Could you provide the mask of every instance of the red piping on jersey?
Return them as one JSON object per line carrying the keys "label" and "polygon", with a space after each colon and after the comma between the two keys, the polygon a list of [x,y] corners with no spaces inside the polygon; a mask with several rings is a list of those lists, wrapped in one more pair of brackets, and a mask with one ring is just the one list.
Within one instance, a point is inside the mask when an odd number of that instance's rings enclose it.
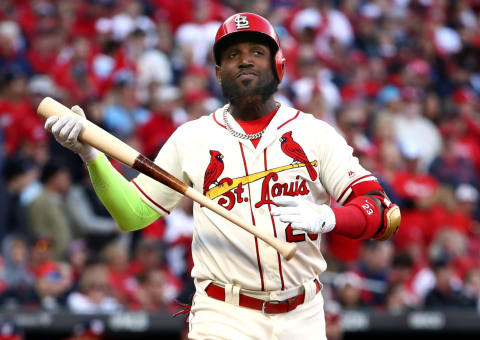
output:
{"label": "red piping on jersey", "polygon": [[[263,272],[260,259],[258,245],[258,240],[256,236],[254,237],[255,243],[257,259],[257,262],[259,270],[261,282],[261,290],[263,291],[265,290],[264,285]],[[250,183],[248,183],[249,201],[253,225],[255,225],[255,220],[252,208],[252,202],[250,190]],[[246,176],[249,176],[248,171],[246,163],[246,160],[244,155],[243,146],[241,143],[239,143],[244,165]]]}
{"label": "red piping on jersey", "polygon": [[226,126],[217,121],[215,114],[214,112],[212,115],[212,116],[215,122],[222,127],[226,129]]}
{"label": "red piping on jersey", "polygon": [[[279,253],[277,250],[277,256],[279,268],[279,273],[281,281],[282,286],[281,290],[284,290],[285,288],[283,275],[281,258]],[[273,230],[275,238],[277,236],[276,228],[273,216],[271,214],[271,205],[267,204],[269,211],[272,223]],[[268,149],[264,149],[264,162],[265,170],[267,170],[267,165],[266,150]],[[268,190],[268,195],[267,199],[270,200],[270,193]]]}
{"label": "red piping on jersey", "polygon": [[337,202],[340,202],[343,196],[347,191],[350,188],[356,183],[361,180],[368,177],[373,176],[372,174],[368,174],[370,175],[366,175],[359,178],[354,181],[345,189],[337,200]]}
{"label": "red piping on jersey", "polygon": [[163,211],[168,214],[170,214],[170,211],[166,209],[156,202],[144,192],[134,180],[131,181],[142,194],[153,204]]}
{"label": "red piping on jersey", "polygon": [[283,123],[279,126],[278,125],[277,130],[281,128],[298,117],[300,112],[299,110],[298,110],[295,116]]}

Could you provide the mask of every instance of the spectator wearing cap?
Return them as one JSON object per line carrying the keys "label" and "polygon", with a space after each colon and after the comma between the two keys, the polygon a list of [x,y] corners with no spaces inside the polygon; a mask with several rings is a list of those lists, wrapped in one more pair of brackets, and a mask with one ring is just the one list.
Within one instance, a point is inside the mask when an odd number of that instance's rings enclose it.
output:
{"label": "spectator wearing cap", "polygon": [[361,298],[362,291],[365,286],[363,279],[357,273],[353,272],[345,272],[340,274],[335,278],[334,283],[336,291],[337,298],[343,310],[352,310],[359,309],[365,306]]}
{"label": "spectator wearing cap", "polygon": [[2,239],[8,234],[14,232],[22,234],[29,234],[28,221],[25,215],[25,212],[21,202],[21,195],[39,178],[39,170],[35,163],[30,159],[19,156],[7,158],[2,170],[2,173],[5,183],[0,186],[0,195],[1,199],[0,210],[0,239]]}
{"label": "spectator wearing cap", "polygon": [[70,175],[67,169],[54,160],[50,160],[43,166],[40,178],[40,182],[44,185],[42,191],[38,197],[28,205],[27,209],[29,225],[30,225],[32,234],[38,237],[45,237],[51,240],[53,244],[53,252],[54,258],[58,260],[62,259],[65,254],[71,239],[72,232],[69,218],[65,204],[65,198],[71,187],[71,182]]}
{"label": "spectator wearing cap", "polygon": [[134,132],[137,125],[146,123],[150,117],[151,112],[140,106],[135,93],[134,75],[129,71],[122,71],[117,73],[114,79],[114,84],[111,90],[111,103],[104,109],[104,121],[106,129],[118,136],[124,138],[131,136]]}
{"label": "spectator wearing cap", "polygon": [[67,262],[55,261],[52,254],[53,246],[51,239],[39,237],[34,242],[31,252],[31,267],[35,277],[35,290],[40,299],[40,303],[42,308],[49,311],[57,311],[59,307],[65,303],[66,295],[73,285],[73,279],[71,267]]}
{"label": "spectator wearing cap", "polygon": [[[195,92],[190,92],[184,95],[184,99],[185,107],[189,120],[197,119],[204,115],[208,114],[209,110],[208,102],[211,98],[210,94],[206,91],[193,91]],[[215,100],[215,104],[219,102]]]}

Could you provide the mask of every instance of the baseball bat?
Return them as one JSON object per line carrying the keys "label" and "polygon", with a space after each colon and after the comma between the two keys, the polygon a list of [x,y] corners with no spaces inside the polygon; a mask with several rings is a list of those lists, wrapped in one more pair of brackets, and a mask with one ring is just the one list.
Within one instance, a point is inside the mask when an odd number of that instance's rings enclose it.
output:
{"label": "baseball bat", "polygon": [[[285,259],[290,260],[294,255],[296,251],[296,245],[292,243],[288,243],[268,234],[229,211],[219,205],[160,167],[145,156],[103,129],[91,122],[85,119],[84,129],[79,136],[79,140],[92,146],[109,156],[146,175],[156,180],[218,214],[262,240],[277,250]],[[37,113],[42,117],[46,119],[51,116],[61,117],[67,114],[76,114],[65,106],[57,101],[49,97],[45,97],[40,103],[37,109]]]}

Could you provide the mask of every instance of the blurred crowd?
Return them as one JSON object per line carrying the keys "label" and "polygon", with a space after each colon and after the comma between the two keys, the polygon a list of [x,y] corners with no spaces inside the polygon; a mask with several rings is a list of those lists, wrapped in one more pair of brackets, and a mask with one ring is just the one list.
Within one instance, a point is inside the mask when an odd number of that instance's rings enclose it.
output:
{"label": "blurred crowd", "polygon": [[[342,310],[369,308],[397,313],[419,308],[477,308],[480,312],[480,212],[479,203],[480,149],[480,0],[137,0],[4,0],[0,2],[0,214],[1,263],[0,302],[3,308],[34,306],[49,309],[65,308],[82,313],[128,309],[173,310],[175,299],[186,301],[193,288],[189,276],[192,265],[189,246],[193,229],[191,203],[186,200],[171,215],[142,230],[131,233],[120,232],[95,195],[82,160],[53,141],[34,112],[41,99],[48,95],[68,106],[81,105],[89,119],[152,158],[178,125],[211,112],[224,103],[216,78],[211,48],[217,28],[224,19],[238,11],[251,11],[267,17],[277,28],[287,60],[286,75],[275,98],[280,102],[298,108],[334,125],[353,147],[363,166],[375,173],[390,197],[403,210],[400,232],[389,242],[358,241],[327,234],[322,246],[330,267],[322,280],[326,283],[327,317],[333,326]],[[114,166],[128,178],[134,178],[136,172],[113,160]]]}

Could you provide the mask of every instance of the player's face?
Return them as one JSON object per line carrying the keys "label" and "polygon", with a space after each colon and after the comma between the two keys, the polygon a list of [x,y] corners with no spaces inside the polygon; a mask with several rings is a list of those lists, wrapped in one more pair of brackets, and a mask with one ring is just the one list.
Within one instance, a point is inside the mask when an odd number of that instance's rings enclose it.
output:
{"label": "player's face", "polygon": [[257,97],[264,101],[272,95],[276,90],[278,83],[272,72],[272,58],[270,48],[264,44],[252,42],[238,42],[230,46],[223,51],[221,58],[221,65],[217,70],[217,75],[221,83],[222,91],[225,98],[231,102],[233,102],[250,97]]}

